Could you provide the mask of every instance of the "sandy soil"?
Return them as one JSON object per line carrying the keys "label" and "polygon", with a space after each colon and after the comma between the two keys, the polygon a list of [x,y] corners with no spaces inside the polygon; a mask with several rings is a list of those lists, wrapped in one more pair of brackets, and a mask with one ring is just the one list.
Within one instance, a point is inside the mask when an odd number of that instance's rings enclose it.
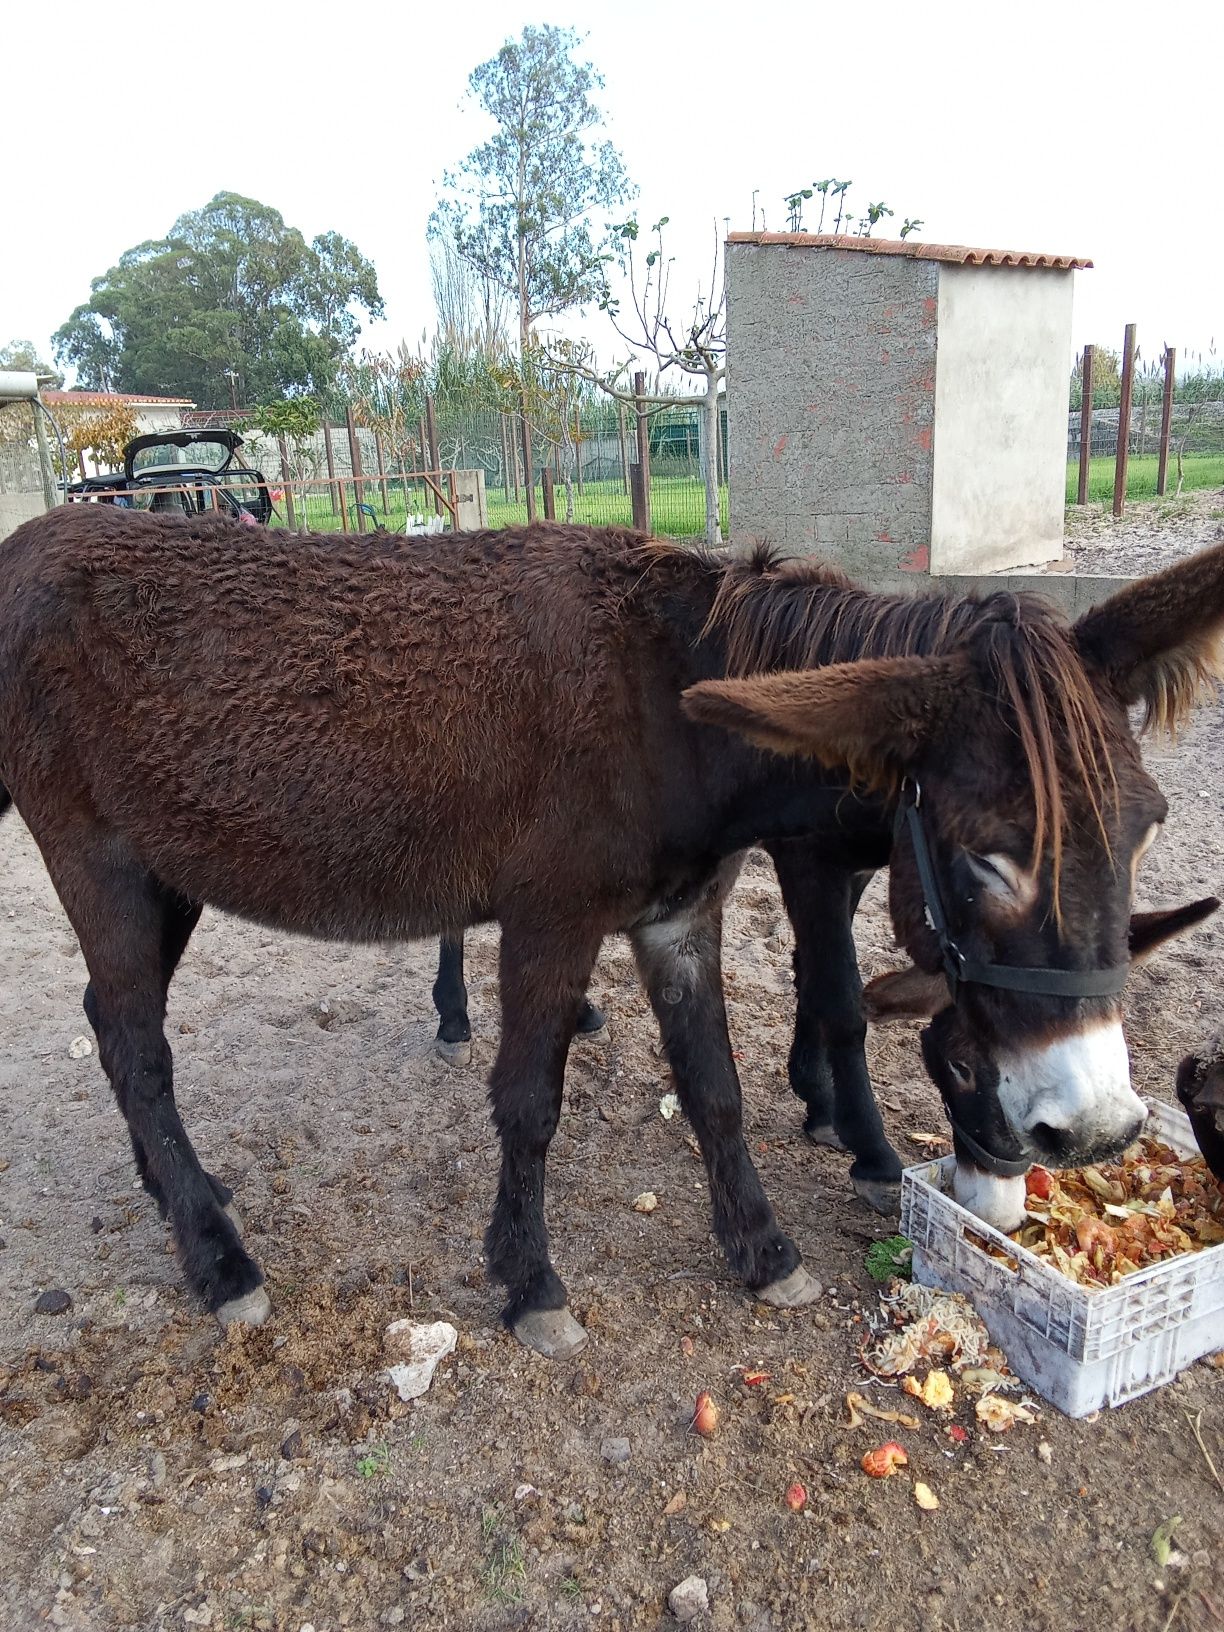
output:
{"label": "sandy soil", "polygon": [[[868,1482],[857,1458],[892,1429],[845,1429],[844,1392],[862,1385],[859,1306],[875,1307],[863,1251],[892,1227],[852,1199],[844,1157],[807,1148],[784,1074],[791,1013],[789,934],[769,864],[754,857],[735,894],[727,929],[727,984],[752,1146],[778,1211],[827,1289],[816,1309],[783,1316],[752,1303],[729,1278],[709,1234],[705,1180],[684,1123],[657,1114],[668,1085],[626,945],[607,945],[593,987],[610,1014],[610,1041],[575,1047],[549,1173],[554,1255],[593,1341],[578,1363],[550,1367],[500,1331],[479,1245],[496,1177],[483,1088],[497,1033],[495,935],[469,938],[475,1061],[453,1072],[430,1056],[432,947],[357,949],[294,941],[206,913],[172,991],[169,1024],[186,1122],[207,1164],[234,1186],[277,1310],[265,1329],[223,1337],[184,1293],[156,1211],[135,1185],[125,1134],[96,1058],[69,1055],[82,1033],[83,963],[27,832],[11,817],[0,829],[0,1470],[0,1629],[311,1628],[660,1628],[674,1625],[667,1593],[690,1573],[707,1580],[710,1606],[697,1628],[929,1628],[933,1632],[1203,1631],[1224,1625],[1224,1501],[1186,1420],[1201,1413],[1203,1440],[1224,1472],[1224,1374],[1200,1364],[1154,1395],[1085,1423],[1052,1412],[1001,1440],[974,1430],[955,1447],[933,1417],[902,1439],[942,1506],[920,1513],[907,1478]],[[1140,882],[1150,906],[1224,890],[1223,714],[1205,710],[1178,748],[1150,754],[1172,814]],[[1129,1025],[1138,1085],[1168,1098],[1176,1060],[1215,1022],[1224,927],[1214,922],[1135,977]],[[908,1160],[945,1127],[909,1025],[871,1034],[870,1058],[890,1135]],[[383,1327],[405,1315],[453,1320],[461,1339],[423,1399],[401,1405],[384,1377]],[[895,962],[878,880],[860,915],[859,944],[866,974]],[[1149,1550],[1153,1531],[1177,1514],[1184,1568],[1161,1571]],[[721,1402],[723,1426],[709,1442],[688,1432],[699,1389]],[[797,1477],[810,1493],[807,1513],[788,1512],[783,1491]],[[65,1314],[34,1312],[48,1288],[72,1296]],[[735,1368],[760,1364],[773,1376],[750,1390]],[[628,1438],[628,1460],[607,1461],[604,1441]],[[647,1188],[661,1201],[650,1217],[630,1209]]]}
{"label": "sandy soil", "polygon": [[1177,498],[1128,503],[1121,519],[1115,521],[1107,504],[1067,509],[1067,555],[1076,573],[1100,573],[1142,576],[1224,539],[1224,489],[1190,491]]}

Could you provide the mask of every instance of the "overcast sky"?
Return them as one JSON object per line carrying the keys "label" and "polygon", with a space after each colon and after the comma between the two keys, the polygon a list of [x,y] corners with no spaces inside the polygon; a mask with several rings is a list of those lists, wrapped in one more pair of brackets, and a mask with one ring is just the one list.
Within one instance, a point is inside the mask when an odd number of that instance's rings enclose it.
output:
{"label": "overcast sky", "polygon": [[[1119,345],[1124,322],[1138,321],[1141,354],[1154,359],[1164,341],[1204,352],[1217,341],[1224,361],[1224,243],[1219,72],[1224,42],[1224,5],[1183,6],[1176,27],[1159,7],[1090,3],[809,5],[562,1],[543,11],[475,0],[452,6],[311,5],[177,6],[109,13],[69,0],[54,7],[11,2],[4,13],[5,229],[0,262],[0,338],[29,337],[41,347],[126,247],[165,233],[176,216],[228,188],[274,205],[308,236],[333,228],[351,237],[376,265],[388,315],[365,339],[387,346],[433,325],[425,229],[442,173],[488,133],[465,94],[468,72],[527,22],[571,25],[587,33],[585,52],[604,75],[608,130],[638,187],[642,221],[667,212],[673,221],[677,292],[705,276],[714,222],[749,227],[755,188],[771,228],[784,227],[783,194],[824,175],[853,179],[858,200],[880,199],[925,222],[924,239],[1092,256],[1096,269],[1076,275],[1075,340]],[[586,326],[607,359],[616,349],[598,312]]]}

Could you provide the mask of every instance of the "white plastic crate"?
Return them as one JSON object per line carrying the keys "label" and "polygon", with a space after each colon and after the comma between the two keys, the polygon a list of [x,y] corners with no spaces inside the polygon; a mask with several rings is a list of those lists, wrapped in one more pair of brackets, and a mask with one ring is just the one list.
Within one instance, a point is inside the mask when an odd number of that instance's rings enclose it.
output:
{"label": "white plastic crate", "polygon": [[[949,1157],[906,1169],[902,1178],[901,1230],[913,1243],[913,1276],[920,1283],[969,1295],[1012,1369],[1045,1399],[1073,1418],[1106,1406],[1116,1406],[1158,1387],[1201,1356],[1224,1348],[1224,1243],[1130,1274],[1117,1286],[1088,1291],[960,1206],[948,1192],[955,1161]],[[1151,1102],[1146,1130],[1185,1154],[1199,1154],[1187,1118],[1179,1109]],[[1016,1269],[992,1257],[966,1237],[968,1231],[1008,1253]]]}

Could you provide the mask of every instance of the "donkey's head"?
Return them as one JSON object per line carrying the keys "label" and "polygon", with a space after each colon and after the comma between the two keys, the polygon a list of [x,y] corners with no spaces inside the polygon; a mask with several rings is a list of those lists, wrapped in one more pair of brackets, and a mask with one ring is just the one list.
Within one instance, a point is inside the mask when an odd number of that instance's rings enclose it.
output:
{"label": "donkey's head", "polygon": [[1215,670],[1215,639],[1224,629],[1224,546],[1125,590],[1069,628],[1040,600],[992,595],[959,621],[949,618],[930,655],[876,656],[857,662],[701,684],[685,694],[691,716],[738,732],[760,746],[846,768],[858,784],[886,795],[899,810],[891,863],[890,904],[896,935],[922,973],[942,983],[946,1001],[923,1037],[924,1057],[953,1123],[963,1186],[980,1176],[975,1210],[1010,1228],[1024,1211],[1019,1175],[1034,1160],[1062,1166],[1102,1158],[1131,1142],[1145,1112],[1131,1086],[1121,1016],[1136,868],[1166,818],[1166,801],[1143,767],[1126,711],[1140,703],[1149,722],[1173,728]]}

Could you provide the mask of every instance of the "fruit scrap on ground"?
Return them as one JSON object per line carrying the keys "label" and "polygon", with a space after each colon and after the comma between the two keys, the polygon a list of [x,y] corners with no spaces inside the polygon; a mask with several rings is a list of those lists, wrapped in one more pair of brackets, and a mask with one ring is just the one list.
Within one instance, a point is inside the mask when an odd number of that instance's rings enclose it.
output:
{"label": "fruit scrap on ground", "polygon": [[[1155,1137],[1142,1137],[1117,1163],[1092,1165],[1056,1173],[1035,1166],[1026,1177],[1027,1222],[1009,1237],[1087,1289],[1110,1285],[1150,1265],[1224,1241],[1224,1186],[1215,1180],[1200,1157],[1186,1157]],[[1003,1256],[998,1250],[987,1247],[993,1257]]]}
{"label": "fruit scrap on ground", "polygon": [[899,1467],[908,1464],[908,1455],[898,1442],[890,1441],[864,1454],[861,1460],[863,1471],[873,1478],[886,1478],[892,1475]]}
{"label": "fruit scrap on ground", "polygon": [[1035,1423],[1036,1416],[1023,1405],[990,1392],[978,1400],[975,1409],[977,1420],[994,1432],[1006,1432],[1016,1423]]}
{"label": "fruit scrap on ground", "polygon": [[919,1419],[898,1411],[878,1408],[872,1405],[860,1392],[849,1392],[845,1398],[849,1414],[849,1426],[853,1428],[861,1425],[864,1417],[869,1417],[898,1425],[910,1429],[917,1429],[920,1425]]}
{"label": "fruit scrap on ground", "polygon": [[703,1391],[697,1396],[691,1425],[693,1430],[704,1437],[711,1437],[717,1429],[720,1415],[719,1409],[709,1393]]}
{"label": "fruit scrap on ground", "polygon": [[786,1504],[791,1511],[799,1512],[805,1507],[807,1500],[807,1493],[803,1484],[796,1481],[787,1488],[785,1495]]}
{"label": "fruit scrap on ground", "polygon": [[910,1374],[903,1379],[902,1387],[906,1393],[919,1399],[929,1410],[950,1411],[954,1404],[954,1393],[951,1381],[946,1371],[938,1368],[930,1370],[922,1384]]}
{"label": "fruit scrap on ground", "polygon": [[938,1498],[928,1485],[921,1481],[916,1481],[913,1488],[914,1498],[918,1507],[925,1511],[935,1511],[940,1505]]}

